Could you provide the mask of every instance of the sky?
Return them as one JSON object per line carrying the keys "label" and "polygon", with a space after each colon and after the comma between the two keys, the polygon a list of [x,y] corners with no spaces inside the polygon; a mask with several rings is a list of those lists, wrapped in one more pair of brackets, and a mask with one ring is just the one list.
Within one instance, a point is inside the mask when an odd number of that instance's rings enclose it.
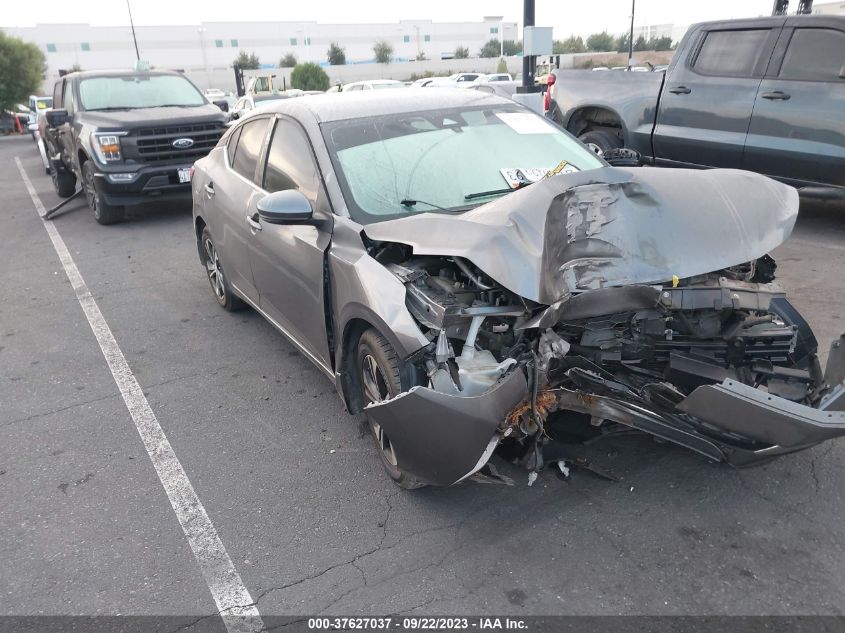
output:
{"label": "sky", "polygon": [[[522,22],[522,1],[515,0],[427,0],[423,2],[340,0],[312,0],[308,2],[279,1],[271,2],[253,1],[242,4],[219,0],[182,1],[164,0],[130,0],[135,25],[177,25],[232,21],[288,21],[311,20],[323,23],[353,23],[396,22],[402,19],[429,19],[436,22],[475,21],[486,15],[502,15],[506,21]],[[562,39],[572,34],[585,36],[599,31],[621,32],[626,30],[630,20],[631,0],[536,0],[536,25],[553,27],[555,38]],[[22,10],[4,11],[0,17],[0,28],[33,26],[37,23],[88,23],[95,26],[114,26],[128,23],[125,0],[40,0],[19,5]],[[664,24],[686,25],[705,20],[766,15],[771,13],[773,0],[636,0],[635,25]],[[27,7],[35,8],[38,16],[32,16]]]}

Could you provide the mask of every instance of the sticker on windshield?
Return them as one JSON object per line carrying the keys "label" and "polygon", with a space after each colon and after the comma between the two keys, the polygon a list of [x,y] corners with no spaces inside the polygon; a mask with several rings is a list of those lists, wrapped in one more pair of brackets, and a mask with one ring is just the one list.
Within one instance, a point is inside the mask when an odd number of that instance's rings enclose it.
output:
{"label": "sticker on windshield", "polygon": [[549,123],[542,117],[530,112],[510,112],[508,113],[497,113],[496,116],[504,123],[519,134],[551,134],[557,131],[555,127]]}
{"label": "sticker on windshield", "polygon": [[500,172],[510,188],[514,189],[537,182],[543,178],[552,176],[561,173],[571,173],[579,171],[574,165],[570,164],[565,161],[562,161],[552,169],[544,168],[502,168]]}

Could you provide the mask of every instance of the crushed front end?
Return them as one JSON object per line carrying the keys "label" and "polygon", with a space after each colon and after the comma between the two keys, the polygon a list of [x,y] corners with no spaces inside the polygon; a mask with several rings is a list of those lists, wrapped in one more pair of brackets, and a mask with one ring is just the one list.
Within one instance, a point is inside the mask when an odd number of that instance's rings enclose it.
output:
{"label": "crushed front end", "polygon": [[[368,406],[367,413],[386,430],[411,471],[427,483],[452,484],[481,469],[496,447],[534,472],[550,463],[578,462],[581,446],[634,429],[674,442],[716,460],[739,466],[753,464],[845,434],[845,338],[833,342],[825,372],[821,370],[813,332],[774,281],[776,264],[763,250],[748,261],[683,278],[662,274],[663,282],[605,283],[611,275],[622,275],[633,252],[606,227],[616,220],[624,232],[623,213],[644,213],[632,200],[652,214],[663,211],[643,182],[576,186],[554,196],[535,245],[541,265],[535,297],[513,291],[521,282],[506,260],[495,266],[495,277],[459,254],[431,255],[427,243],[369,242],[370,254],[406,285],[406,307],[431,342],[405,361],[415,365],[424,383],[392,400]],[[656,258],[640,253],[634,268],[654,275]],[[759,238],[748,252],[770,246],[778,239],[758,226]],[[527,236],[524,219],[510,215],[511,223]],[[797,200],[786,199],[797,214]]]}

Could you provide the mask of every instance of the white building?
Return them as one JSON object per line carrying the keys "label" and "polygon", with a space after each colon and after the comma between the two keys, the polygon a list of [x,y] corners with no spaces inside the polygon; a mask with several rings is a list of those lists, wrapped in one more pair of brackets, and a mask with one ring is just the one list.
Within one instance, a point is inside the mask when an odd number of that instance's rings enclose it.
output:
{"label": "white building", "polygon": [[[415,59],[420,52],[430,59],[452,56],[458,46],[468,48],[471,56],[476,57],[484,43],[491,39],[518,40],[518,31],[516,22],[501,22],[499,17],[486,17],[476,22],[434,22],[430,20],[404,20],[397,23],[367,24],[323,24],[315,21],[293,22],[206,22],[196,25],[172,26],[141,26],[135,28],[140,57],[156,68],[183,69],[191,75],[216,75],[230,67],[240,51],[257,54],[263,67],[276,67],[283,56],[291,52],[300,61],[327,63],[326,52],[333,41],[345,49],[347,63],[373,61],[373,44],[384,39],[392,45],[394,58],[398,60]],[[38,24],[34,27],[3,29],[8,34],[35,43],[45,52],[48,68],[45,85],[51,86],[60,69],[69,69],[76,65],[87,70],[133,66],[136,58],[130,26],[99,27],[86,24]]]}
{"label": "white building", "polygon": [[834,2],[829,2],[817,4],[814,4],[813,9],[813,14],[836,15],[845,15],[845,1],[840,1]]}

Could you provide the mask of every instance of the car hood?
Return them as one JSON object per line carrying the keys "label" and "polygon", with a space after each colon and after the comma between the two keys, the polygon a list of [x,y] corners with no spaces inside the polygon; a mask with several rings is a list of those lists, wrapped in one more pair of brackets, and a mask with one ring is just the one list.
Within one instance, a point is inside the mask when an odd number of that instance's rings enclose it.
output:
{"label": "car hood", "polygon": [[798,195],[796,189],[751,172],[724,169],[702,170],[606,167],[551,177],[459,215],[425,213],[368,225],[363,231],[371,240],[403,243],[412,247],[415,254],[464,257],[504,287],[525,298],[543,304],[553,304],[578,291],[635,284],[655,284],[711,272],[759,258],[786,240],[792,231],[798,213]]}
{"label": "car hood", "polygon": [[206,104],[201,106],[179,107],[142,108],[126,110],[104,111],[84,111],[85,122],[98,128],[131,129],[166,125],[168,127],[189,124],[225,122],[226,116],[216,105]]}

